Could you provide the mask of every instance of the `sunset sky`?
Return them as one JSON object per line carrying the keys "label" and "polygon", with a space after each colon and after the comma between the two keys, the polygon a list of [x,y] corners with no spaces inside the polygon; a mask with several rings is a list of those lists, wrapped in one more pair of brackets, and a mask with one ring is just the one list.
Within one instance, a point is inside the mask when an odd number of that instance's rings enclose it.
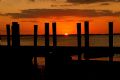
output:
{"label": "sunset sky", "polygon": [[49,22],[50,24],[50,34],[52,34],[51,23],[53,22],[57,22],[57,34],[66,34],[64,33],[72,34],[76,34],[76,24],[77,22],[81,22],[82,24],[82,33],[84,33],[84,29],[83,24],[84,26],[84,21],[89,21],[90,23],[90,33],[93,34],[104,34],[108,33],[108,22],[114,21],[114,33],[120,33],[120,0],[0,0],[0,34],[6,34],[5,25],[7,24],[11,24],[11,22],[15,21],[19,22],[20,26],[21,34],[32,34],[33,32],[33,26],[34,24],[38,24],[39,26],[39,34],[44,34],[44,24],[45,22]]}

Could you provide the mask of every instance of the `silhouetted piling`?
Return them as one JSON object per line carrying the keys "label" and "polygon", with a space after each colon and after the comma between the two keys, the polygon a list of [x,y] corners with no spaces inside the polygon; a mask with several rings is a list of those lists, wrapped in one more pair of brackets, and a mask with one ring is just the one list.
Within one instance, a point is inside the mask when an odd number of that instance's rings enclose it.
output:
{"label": "silhouetted piling", "polygon": [[114,57],[113,48],[113,22],[109,22],[109,45],[110,51],[111,49],[109,61],[113,61],[113,55]]}
{"label": "silhouetted piling", "polygon": [[45,23],[45,47],[48,48],[49,46],[49,23]]}
{"label": "silhouetted piling", "polygon": [[7,46],[10,47],[10,25],[8,24],[6,25],[7,33]]}
{"label": "silhouetted piling", "polygon": [[78,51],[78,59],[81,60],[81,23],[77,23],[77,39]]}
{"label": "silhouetted piling", "polygon": [[[89,48],[89,22],[87,21],[86,20],[84,24],[85,28],[85,53],[86,55],[90,52],[88,50]],[[86,57],[86,61],[88,58],[87,57],[88,57],[90,56],[86,56]]]}
{"label": "silhouetted piling", "polygon": [[53,46],[55,49],[57,45],[57,41],[56,28],[56,23],[52,23],[53,35]]}
{"label": "silhouetted piling", "polygon": [[50,67],[48,67],[52,64],[50,64],[50,60],[49,57],[50,59],[49,54],[49,23],[45,23],[45,52],[46,56],[45,65],[45,71],[46,69],[45,74],[46,78],[45,76],[46,79],[50,74],[49,73]]}
{"label": "silhouetted piling", "polygon": [[[34,25],[34,45],[36,51],[37,45],[37,37],[38,25]],[[34,64],[37,68],[37,58],[35,54],[34,59]]]}
{"label": "silhouetted piling", "polygon": [[34,59],[34,64],[35,70],[34,77],[35,75],[35,80],[40,80],[41,78],[41,76],[40,71],[38,71],[37,58],[37,54],[36,56],[37,52],[36,49],[37,51],[37,40],[38,42],[37,38],[38,26],[39,25],[34,25],[34,47],[35,49],[34,54],[35,52]]}
{"label": "silhouetted piling", "polygon": [[87,20],[85,23],[85,47],[88,48],[89,48],[89,22]]}
{"label": "silhouetted piling", "polygon": [[20,38],[19,25],[17,22],[12,22],[12,46],[15,48],[20,46]]}
{"label": "silhouetted piling", "polygon": [[[53,59],[55,59],[55,57],[57,57],[57,56],[53,56],[54,54],[56,54],[56,46],[57,46],[57,34],[56,34],[56,23],[55,22],[54,23],[52,23],[52,32],[53,32],[53,53],[51,55],[52,55],[51,57],[51,59],[53,58]],[[55,60],[52,60],[55,61]],[[53,55],[52,55],[53,54]]]}
{"label": "silhouetted piling", "polygon": [[45,59],[46,63],[45,61],[47,67],[49,64],[49,23],[45,23],[45,48],[46,60]]}

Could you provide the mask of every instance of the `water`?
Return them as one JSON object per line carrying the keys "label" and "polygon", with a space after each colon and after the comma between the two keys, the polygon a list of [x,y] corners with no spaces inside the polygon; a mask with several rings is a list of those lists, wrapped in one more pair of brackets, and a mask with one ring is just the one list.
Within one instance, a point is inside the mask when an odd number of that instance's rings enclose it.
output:
{"label": "water", "polygon": [[[109,39],[108,35],[90,35],[90,41],[89,39],[90,45],[90,46],[99,47],[97,46],[105,47],[109,46],[108,39],[109,41]],[[77,46],[77,37],[74,35],[70,36],[57,36],[57,42],[58,46]],[[22,46],[33,46],[34,42],[34,37],[32,36],[21,36],[20,39],[21,39],[20,44]],[[120,47],[120,35],[114,35],[113,39],[114,39],[113,43],[115,47]],[[45,57],[39,57],[37,58],[39,67],[40,69],[42,66],[42,69],[44,65],[45,67]],[[45,41],[45,37],[43,36],[38,36],[38,46],[44,46],[45,44],[44,45]],[[7,45],[7,41],[6,36],[2,36],[1,45]],[[101,58],[93,58],[90,60],[100,60],[107,61],[110,59],[107,57],[103,57]],[[114,61],[120,61],[120,55],[114,55],[113,60]],[[82,40],[81,38],[82,46],[84,46],[85,42],[85,40],[84,42],[85,38],[83,34],[82,36]],[[76,55],[71,57],[73,58],[71,59],[75,60],[78,60],[78,56]],[[52,36],[50,36],[50,46],[51,46],[53,45],[52,40]],[[82,57],[82,60],[84,60],[84,57]]]}
{"label": "water", "polygon": [[[90,46],[99,47],[97,46],[105,47],[109,46],[109,41],[108,43],[109,38],[108,35],[90,35],[90,41],[89,39],[90,45]],[[68,36],[57,36],[57,45],[60,46],[77,46],[77,37],[74,35],[70,35]],[[32,36],[21,36],[20,39],[20,45],[23,46],[33,46],[34,44],[34,37]],[[114,35],[113,41],[114,39],[113,45],[116,47],[120,47],[120,35]],[[45,37],[43,36],[38,36],[38,44],[37,42],[38,46],[44,46],[45,44]],[[6,36],[2,36],[1,45],[7,45],[7,43]],[[85,42],[84,39],[85,39],[83,34],[82,36],[82,40],[81,43],[82,41],[82,45],[83,47]],[[53,44],[52,40],[52,36],[50,36],[50,46],[54,45]]]}

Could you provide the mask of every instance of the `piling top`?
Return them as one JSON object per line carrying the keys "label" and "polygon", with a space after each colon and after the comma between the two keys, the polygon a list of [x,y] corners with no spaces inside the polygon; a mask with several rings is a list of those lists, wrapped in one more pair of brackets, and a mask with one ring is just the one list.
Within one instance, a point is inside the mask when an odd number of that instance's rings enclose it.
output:
{"label": "piling top", "polygon": [[37,23],[36,25],[35,23],[34,27],[38,27]]}
{"label": "piling top", "polygon": [[89,23],[89,21],[85,21],[85,23]]}
{"label": "piling top", "polygon": [[56,24],[56,22],[52,22],[52,24]]}
{"label": "piling top", "polygon": [[13,25],[18,24],[18,22],[12,22]]}
{"label": "piling top", "polygon": [[109,25],[113,26],[113,22],[109,22]]}
{"label": "piling top", "polygon": [[6,26],[10,26],[10,24],[6,24]]}

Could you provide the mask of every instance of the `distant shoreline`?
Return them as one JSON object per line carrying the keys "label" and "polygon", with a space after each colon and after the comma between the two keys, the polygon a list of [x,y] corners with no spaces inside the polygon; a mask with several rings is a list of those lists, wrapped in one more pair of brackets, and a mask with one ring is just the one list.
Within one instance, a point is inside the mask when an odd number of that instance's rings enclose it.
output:
{"label": "distant shoreline", "polygon": [[[91,35],[110,35],[108,34],[88,34]],[[19,35],[22,36],[35,36],[33,35],[27,34],[29,35],[26,34],[24,35]],[[70,34],[67,36],[76,36],[78,34]],[[6,35],[0,35],[1,37],[4,36],[8,36]],[[66,36],[64,35],[56,35],[59,36]],[[115,35],[120,35],[120,34],[112,34]],[[37,35],[40,36],[46,36],[44,35]],[[80,35],[84,35],[86,34],[82,34]],[[50,35],[48,36],[52,36],[54,35]],[[12,36],[12,35],[11,34],[11,36]]]}

